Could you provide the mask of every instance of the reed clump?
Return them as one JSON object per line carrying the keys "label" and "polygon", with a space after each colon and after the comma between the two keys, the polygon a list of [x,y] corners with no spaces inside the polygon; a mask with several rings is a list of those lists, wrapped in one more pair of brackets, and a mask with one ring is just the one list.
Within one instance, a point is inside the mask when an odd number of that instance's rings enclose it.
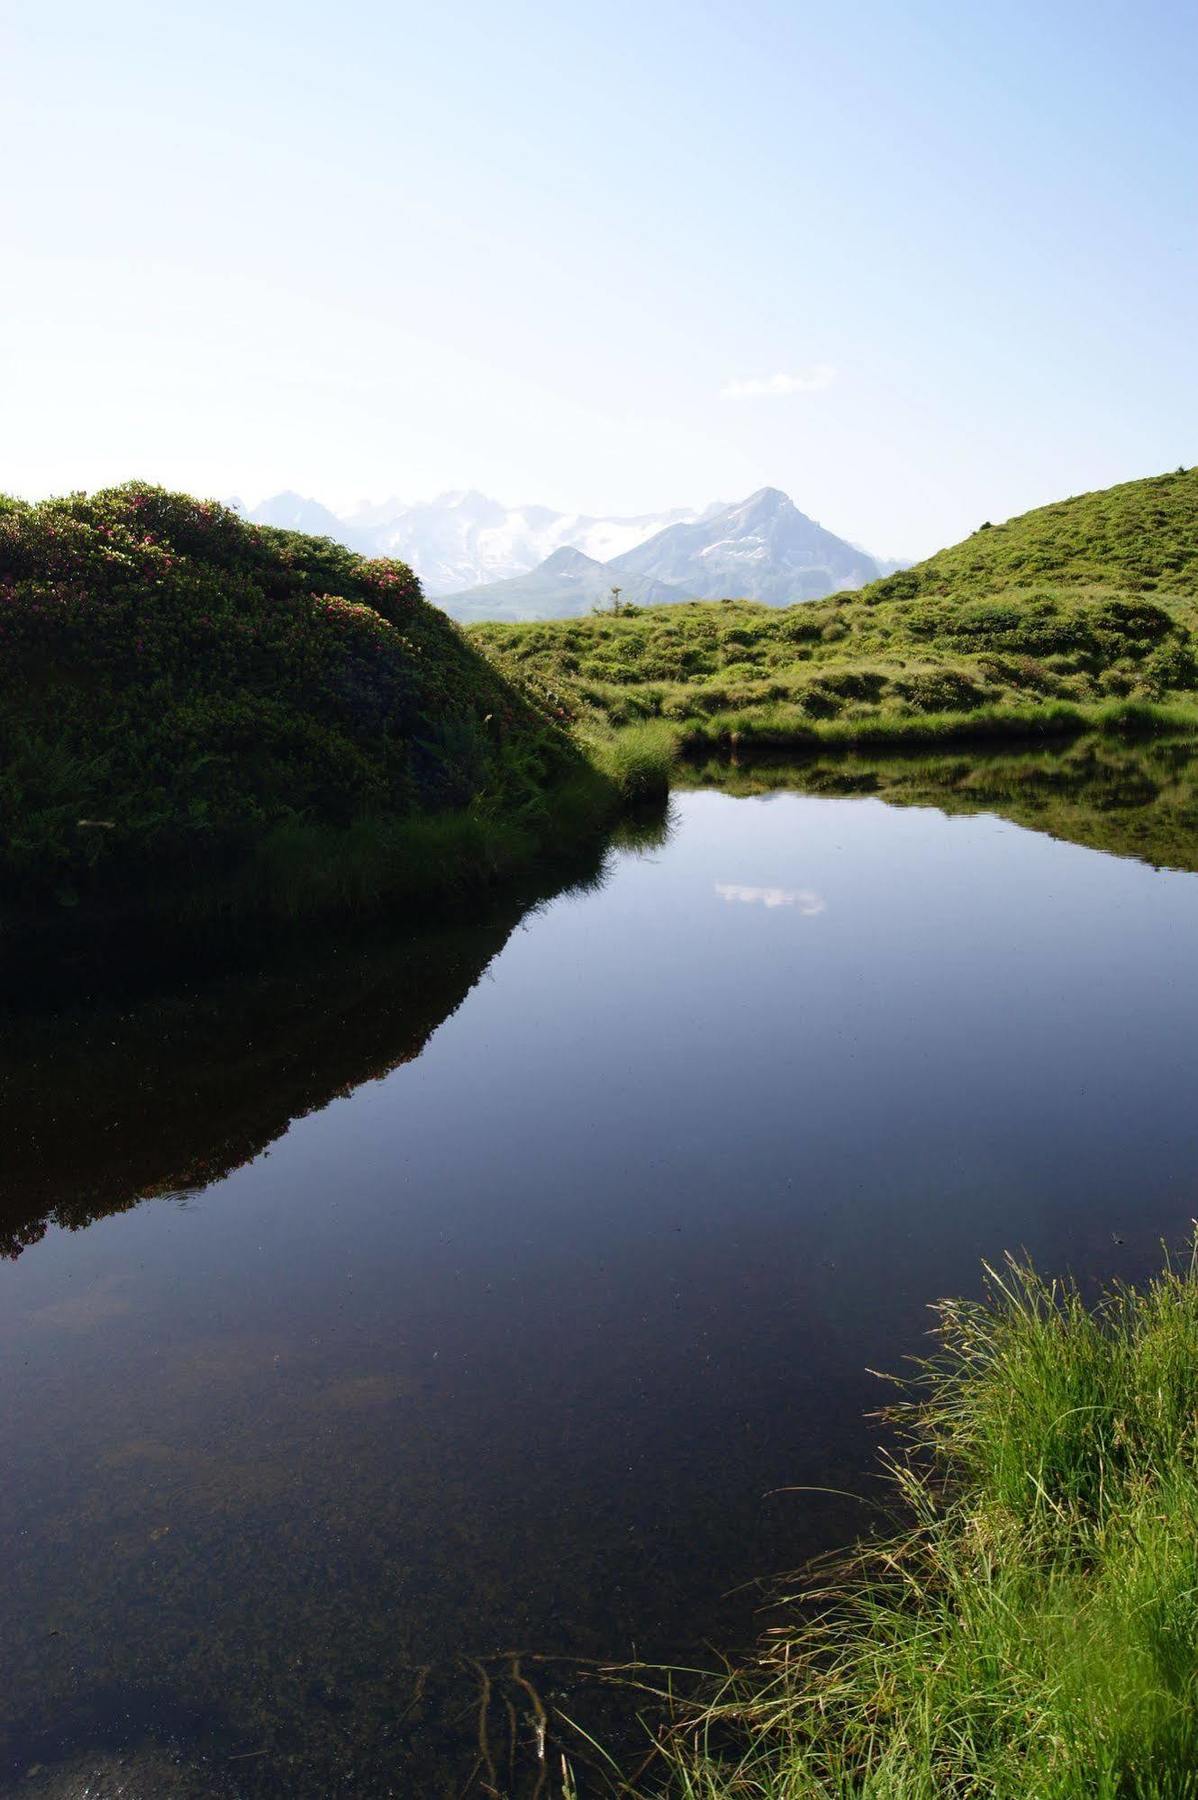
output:
{"label": "reed clump", "polygon": [[707,1710],[684,1719],[667,1742],[673,1792],[693,1800],[928,1800],[988,1796],[1013,1800],[1184,1800],[1198,1791],[1198,1267],[1194,1247],[1144,1288],[1115,1285],[1091,1308],[1072,1282],[1047,1282],[1025,1261],[990,1272],[983,1303],[945,1302],[937,1310],[939,1344],[893,1412],[905,1440],[887,1470],[908,1524],[899,1536],[866,1545],[821,1588],[795,1602],[797,1621],[774,1635],[756,1665],[731,1677]]}
{"label": "reed clump", "polygon": [[670,789],[672,772],[681,754],[676,730],[661,720],[628,725],[600,739],[592,746],[595,765],[613,784],[623,804],[632,806],[664,803]]}

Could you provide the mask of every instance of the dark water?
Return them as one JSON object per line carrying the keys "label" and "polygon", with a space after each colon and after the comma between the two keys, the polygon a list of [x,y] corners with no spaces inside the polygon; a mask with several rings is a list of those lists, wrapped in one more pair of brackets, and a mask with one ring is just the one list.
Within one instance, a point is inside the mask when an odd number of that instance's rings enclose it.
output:
{"label": "dark water", "polygon": [[[1089,842],[1186,845],[1189,765],[1155,763],[1147,783],[1079,769],[1008,758],[985,765],[839,766],[802,779],[949,805],[966,816],[861,795],[682,793],[668,841],[647,853],[614,852],[603,888],[563,894],[532,914],[389,947],[313,954],[302,967],[61,1021],[11,1020],[5,1046],[7,1174],[0,1287],[1,1792],[453,1796],[491,1778],[499,1792],[533,1792],[536,1705],[548,1708],[550,1743],[585,1750],[560,1713],[621,1733],[620,1700],[586,1677],[587,1660],[666,1657],[694,1663],[753,1637],[766,1578],[856,1531],[865,1510],[812,1487],[876,1493],[869,1411],[886,1397],[868,1371],[920,1350],[931,1298],[979,1288],[979,1261],[1019,1247],[1088,1281],[1143,1273],[1198,1210],[1198,880],[968,810],[990,802]],[[478,1705],[492,1685],[481,1752]]]}

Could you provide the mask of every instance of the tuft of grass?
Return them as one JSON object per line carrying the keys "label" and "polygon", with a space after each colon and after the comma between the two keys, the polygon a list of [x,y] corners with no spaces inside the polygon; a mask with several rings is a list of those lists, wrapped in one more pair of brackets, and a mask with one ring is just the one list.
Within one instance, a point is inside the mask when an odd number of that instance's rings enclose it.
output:
{"label": "tuft of grass", "polygon": [[1189,1800],[1198,1785],[1198,1239],[1181,1267],[1169,1265],[1145,1289],[1115,1285],[1090,1309],[1072,1282],[1046,1281],[1025,1261],[990,1271],[983,1303],[945,1302],[938,1309],[939,1345],[893,1413],[906,1437],[888,1470],[909,1526],[898,1538],[866,1545],[827,1585],[802,1597],[799,1620],[776,1635],[753,1668],[732,1675],[706,1711],[683,1720],[668,1746],[673,1793],[694,1800],[973,1800]]}
{"label": "tuft of grass", "polygon": [[594,762],[612,783],[624,804],[660,803],[668,796],[671,775],[680,753],[680,733],[665,721],[655,720],[623,727],[610,736],[601,738],[594,747]]}

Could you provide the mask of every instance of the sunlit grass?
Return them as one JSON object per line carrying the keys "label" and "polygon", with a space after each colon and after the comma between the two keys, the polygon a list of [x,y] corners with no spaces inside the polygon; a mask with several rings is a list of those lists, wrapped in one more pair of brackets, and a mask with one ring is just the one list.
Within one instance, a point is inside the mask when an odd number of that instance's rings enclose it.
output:
{"label": "sunlit grass", "polygon": [[1091,1310],[1071,1283],[1048,1283],[1023,1263],[992,1272],[985,1304],[945,1303],[938,1309],[940,1346],[897,1411],[907,1448],[889,1464],[895,1494],[910,1524],[901,1536],[868,1546],[819,1593],[807,1593],[757,1665],[732,1677],[706,1710],[683,1720],[669,1742],[671,1792],[691,1800],[920,1800],[996,1795],[1008,1800],[1180,1800],[1198,1793],[1198,1286],[1193,1255],[1140,1290],[1116,1286]]}
{"label": "sunlit grass", "polygon": [[680,733],[664,721],[651,721],[624,727],[599,739],[594,746],[594,760],[599,768],[614,784],[622,801],[633,804],[663,800],[669,791],[671,772],[680,754]]}
{"label": "sunlit grass", "polygon": [[690,746],[905,743],[1066,734],[1083,728],[1114,731],[1171,729],[1198,718],[1198,470],[1181,470],[1059,503],[973,535],[958,546],[859,590],[779,608],[736,599],[664,605],[534,624],[473,626],[470,636],[514,676],[531,682],[574,719],[611,728],[666,720]]}

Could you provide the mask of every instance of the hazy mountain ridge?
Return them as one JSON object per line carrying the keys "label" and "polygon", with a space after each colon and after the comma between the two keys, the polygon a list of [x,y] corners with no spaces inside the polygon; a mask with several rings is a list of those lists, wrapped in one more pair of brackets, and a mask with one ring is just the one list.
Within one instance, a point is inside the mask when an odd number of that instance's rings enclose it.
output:
{"label": "hazy mountain ridge", "polygon": [[678,508],[632,516],[603,516],[561,512],[539,505],[508,507],[476,491],[450,491],[430,501],[410,505],[396,498],[377,504],[364,504],[349,514],[339,515],[316,500],[288,491],[267,498],[247,514],[251,521],[330,537],[365,555],[397,557],[413,567],[429,596],[440,598],[530,573],[558,550],[571,547],[599,563],[626,552],[673,524],[700,520],[714,509]]}
{"label": "hazy mountain ridge", "polygon": [[612,603],[612,586],[620,585],[622,603],[653,605],[678,602],[689,598],[685,591],[649,577],[614,575],[612,566],[571,547],[562,547],[529,573],[441,597],[439,604],[462,624],[486,620],[515,622],[575,616]]}
{"label": "hazy mountain ridge", "polygon": [[777,604],[819,598],[840,589],[857,587],[891,569],[804,516],[782,491],[765,487],[741,502],[623,517],[562,513],[540,506],[508,507],[476,491],[450,492],[415,506],[393,499],[339,516],[317,501],[289,491],[271,497],[249,512],[252,521],[331,537],[364,555],[392,555],[410,564],[431,596],[459,618],[520,620],[569,616],[606,602],[613,586],[620,585],[624,601],[651,604],[699,597],[746,597]]}
{"label": "hazy mountain ridge", "polygon": [[878,563],[801,513],[782,490],[763,487],[745,500],[704,520],[674,524],[610,563],[617,577],[653,578],[678,586],[692,598],[748,598],[776,605],[821,598],[840,590],[860,587],[879,576]]}

